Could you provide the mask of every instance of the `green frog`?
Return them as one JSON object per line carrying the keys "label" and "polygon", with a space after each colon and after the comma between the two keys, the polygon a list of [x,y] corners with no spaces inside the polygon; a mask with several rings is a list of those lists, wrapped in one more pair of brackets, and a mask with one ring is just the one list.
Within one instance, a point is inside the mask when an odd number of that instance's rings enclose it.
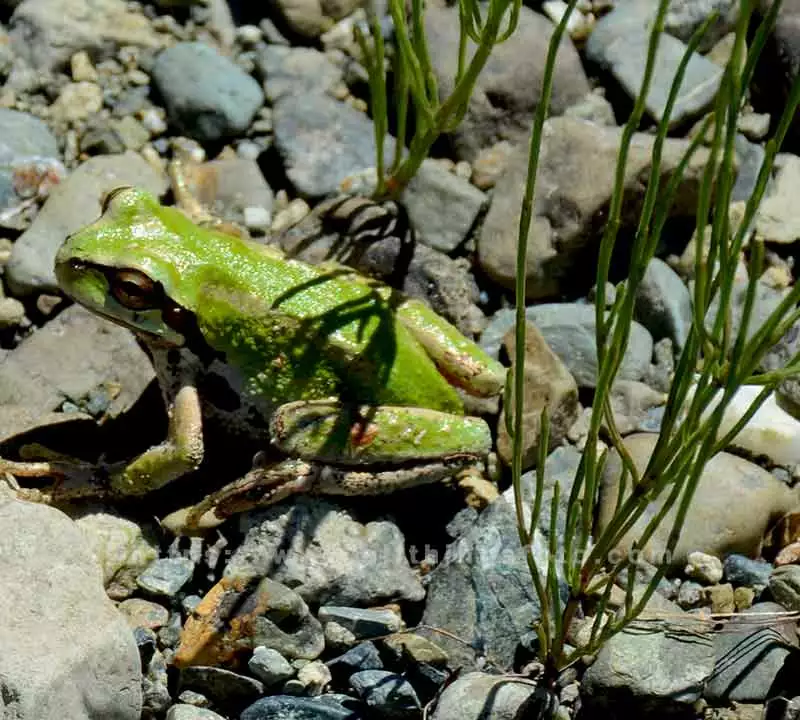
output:
{"label": "green frog", "polygon": [[[120,187],[105,195],[100,218],[67,238],[57,254],[54,272],[64,293],[93,312],[133,330],[149,349],[169,414],[168,438],[127,463],[108,470],[105,485],[111,496],[144,495],[198,468],[204,457],[203,425],[210,420],[269,449],[240,480],[162,520],[174,532],[215,527],[234,513],[280,500],[296,492],[349,495],[383,493],[403,487],[445,479],[487,457],[493,440],[484,420],[466,415],[456,387],[478,396],[491,396],[503,391],[505,368],[422,303],[340,265],[314,266],[285,256],[279,250],[207,224],[197,224],[178,208],[162,206],[154,195],[133,187]],[[184,207],[192,203],[183,193]]]}

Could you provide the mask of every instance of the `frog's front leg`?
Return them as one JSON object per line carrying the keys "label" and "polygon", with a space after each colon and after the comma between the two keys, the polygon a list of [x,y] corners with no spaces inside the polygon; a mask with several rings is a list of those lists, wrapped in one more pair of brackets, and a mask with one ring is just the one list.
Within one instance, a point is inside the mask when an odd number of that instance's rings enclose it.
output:
{"label": "frog's front leg", "polygon": [[112,472],[109,482],[112,494],[125,496],[142,495],[159,488],[180,477],[197,469],[202,461],[204,451],[201,403],[197,389],[194,384],[185,381],[177,390],[172,401],[168,403],[169,425],[167,438],[161,443],[150,448],[126,465],[123,469]]}

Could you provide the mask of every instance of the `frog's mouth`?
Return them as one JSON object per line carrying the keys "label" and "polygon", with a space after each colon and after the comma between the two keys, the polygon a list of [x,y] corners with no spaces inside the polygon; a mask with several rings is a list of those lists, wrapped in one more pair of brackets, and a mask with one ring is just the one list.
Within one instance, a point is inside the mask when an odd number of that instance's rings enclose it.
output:
{"label": "frog's mouth", "polygon": [[75,260],[55,264],[55,273],[60,287],[69,298],[101,316],[135,332],[149,342],[164,344],[168,346],[183,346],[186,339],[179,326],[186,312],[166,297],[159,283],[153,281],[138,270],[109,268]]}

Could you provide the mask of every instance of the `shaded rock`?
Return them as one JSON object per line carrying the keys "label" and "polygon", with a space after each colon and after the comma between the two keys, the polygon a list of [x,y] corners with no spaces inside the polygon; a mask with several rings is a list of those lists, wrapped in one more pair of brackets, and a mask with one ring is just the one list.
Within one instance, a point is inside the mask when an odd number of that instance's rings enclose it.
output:
{"label": "shaded rock", "polygon": [[307,602],[362,606],[376,605],[389,599],[420,600],[425,594],[406,559],[403,537],[395,525],[388,521],[374,521],[364,525],[356,521],[347,509],[321,498],[301,498],[290,505],[284,504],[242,517],[241,526],[247,535],[226,566],[224,576],[251,575],[266,575],[291,587]]}
{"label": "shaded rock", "polygon": [[772,572],[769,581],[769,588],[774,600],[787,610],[794,611],[800,610],[800,566],[796,565],[786,565],[775,568]]}
{"label": "shaded rock", "polygon": [[321,623],[335,622],[349,630],[358,638],[384,635],[398,631],[402,626],[402,619],[394,612],[390,610],[374,609],[366,609],[326,605],[319,608],[317,616]]}
{"label": "shaded rock", "polygon": [[606,717],[630,717],[634,712],[663,713],[680,711],[687,712],[702,695],[704,684],[714,670],[714,648],[711,638],[695,632],[667,632],[655,627],[638,627],[634,625],[613,636],[603,645],[582,680],[585,708],[607,713]]}
{"label": "shaded rock", "polygon": [[[796,506],[797,494],[762,468],[739,457],[721,451],[705,466],[687,514],[681,535],[671,557],[663,556],[676,507],[669,512],[643,551],[644,556],[657,563],[667,562],[674,568],[685,566],[688,553],[698,550],[722,558],[732,552],[757,557],[766,530],[784,513]],[[597,529],[599,533],[605,528],[613,515],[616,503],[621,466],[617,453],[613,452],[609,455],[601,482]],[[636,434],[625,438],[625,445],[640,473],[648,461],[656,440],[656,434]],[[663,502],[662,497],[650,505],[617,549],[625,553]]]}
{"label": "shaded rock", "polygon": [[193,689],[201,692],[213,702],[216,707],[229,712],[237,712],[250,704],[264,693],[264,687],[262,683],[252,678],[221,668],[197,666],[185,668],[181,671],[179,685],[181,690],[188,689]]}
{"label": "shaded rock", "polygon": [[334,2],[329,2],[325,0],[281,0],[274,6],[281,19],[291,31],[308,40],[316,39],[334,26],[335,22],[348,16],[359,4],[353,0],[338,0]]}
{"label": "shaded rock", "polygon": [[152,78],[163,98],[170,121],[182,132],[202,142],[214,142],[241,134],[247,129],[264,100],[263,93],[258,83],[231,60],[221,55],[211,46],[198,42],[183,42],[170,47],[158,56],[152,70]]}
{"label": "shaded rock", "polygon": [[[546,18],[523,6],[516,31],[508,40],[494,48],[478,80],[465,116],[452,136],[458,159],[473,160],[479,150],[502,140],[527,143],[535,109],[539,102],[547,49],[555,26]],[[457,65],[459,38],[458,7],[430,6],[425,12],[425,29],[433,69],[438,81],[440,97],[445,97],[452,92]],[[557,115],[586,94],[590,88],[578,55],[569,38],[565,36],[560,46],[556,64],[550,108],[552,114]],[[467,58],[475,51],[475,45],[470,41],[467,48]]]}
{"label": "shaded rock", "polygon": [[511,718],[520,717],[519,713],[523,712],[536,690],[531,684],[516,682],[512,679],[476,672],[472,672],[461,676],[445,689],[439,699],[430,720],[482,720],[486,718]]}
{"label": "shaded rock", "polygon": [[293,676],[295,671],[289,661],[275,649],[260,645],[255,648],[251,657],[248,661],[248,670],[268,687],[284,681]]}
{"label": "shaded rock", "polygon": [[[549,450],[560,445],[578,416],[579,408],[577,384],[567,368],[549,346],[537,328],[529,323],[526,327],[523,410],[522,424],[523,450],[523,471],[536,464],[540,443],[542,411],[546,408],[549,422]],[[507,413],[514,411],[513,368],[507,382],[512,389],[508,397],[508,406],[504,408],[498,420],[498,452],[502,460],[509,466],[512,460],[513,440],[507,429]],[[513,329],[506,334],[504,341],[508,357],[515,358],[515,334]]]}
{"label": "shaded rock", "polygon": [[15,295],[23,295],[38,292],[59,292],[53,269],[56,252],[68,235],[94,221],[100,214],[100,199],[105,192],[122,185],[133,185],[160,195],[167,189],[166,178],[155,170],[137,153],[129,151],[124,154],[91,158],[74,170],[67,179],[52,190],[48,199],[31,226],[14,244],[10,261],[6,267],[6,277]]}
{"label": "shaded rock", "polygon": [[96,60],[112,57],[122,45],[153,49],[163,46],[163,38],[155,32],[144,14],[128,10],[124,0],[23,0],[13,13],[9,27],[9,33],[15,54],[37,70],[50,72],[62,69],[74,53],[84,49]]}
{"label": "shaded rock", "polygon": [[[515,514],[512,506],[502,498],[497,498],[479,517],[472,527],[448,547],[442,561],[429,576],[428,591],[422,623],[446,630],[468,641],[475,649],[492,656],[499,663],[511,666],[518,644],[531,639],[531,624],[538,618],[539,608],[524,553],[519,544]],[[431,638],[447,651],[453,666],[475,666],[476,653],[464,645],[437,634]],[[539,568],[546,568],[547,550],[541,534],[537,532],[534,543],[534,553]]]}
{"label": "shaded rock", "polygon": [[167,709],[172,701],[169,689],[169,680],[167,672],[167,664],[163,654],[158,649],[154,648],[149,657],[143,655],[142,662],[143,669],[142,690],[143,700],[142,709],[145,716],[159,715]]}
{"label": "shaded rock", "polygon": [[299,595],[289,588],[271,579],[258,576],[233,576],[227,575],[211,589],[187,619],[180,637],[180,645],[176,652],[174,662],[177,667],[204,665],[238,664],[243,656],[255,648],[262,645],[276,650],[289,659],[314,659],[322,652],[324,645],[321,625],[309,612],[308,607]]}
{"label": "shaded rock", "polygon": [[634,316],[651,334],[656,341],[666,337],[670,339],[678,351],[682,350],[693,321],[692,300],[688,289],[676,272],[663,261],[655,257],[649,263],[641,283],[637,289]]}
{"label": "shaded rock", "polygon": [[402,676],[382,670],[364,670],[353,674],[350,678],[350,685],[358,694],[369,708],[380,716],[388,718],[416,718],[421,709],[419,700],[412,686]]}
{"label": "shaded rock", "polygon": [[[534,202],[534,215],[528,237],[527,292],[529,300],[583,294],[595,280],[596,250],[604,228],[612,191],[621,130],[571,118],[550,118],[545,124]],[[518,222],[527,171],[527,152],[517,152],[512,155],[505,173],[498,181],[477,243],[479,264],[494,281],[509,289],[514,287]],[[634,229],[638,223],[652,160],[653,137],[643,133],[635,133],[631,144],[625,174],[625,190],[620,226],[621,234]],[[703,149],[694,154],[680,182],[670,214],[674,217],[694,216],[701,178],[709,155]],[[662,183],[672,175],[687,147],[685,140],[666,139],[660,169]]]}
{"label": "shaded rock", "polygon": [[763,588],[768,584],[770,575],[772,571],[772,565],[764,560],[756,560],[737,554],[732,554],[725,558],[723,565],[725,580],[737,585],[751,586]]}
{"label": "shaded rock", "polygon": [[5,529],[0,535],[0,601],[13,621],[0,623],[0,645],[4,649],[0,658],[0,689],[5,715],[22,720],[45,720],[105,718],[139,720],[142,705],[140,659],[131,629],[104,593],[101,574],[81,531],[62,513],[49,507],[12,500],[0,497],[0,525]]}
{"label": "shaded rock", "polygon": [[112,599],[120,600],[130,596],[137,587],[136,577],[158,557],[158,548],[153,538],[146,534],[141,525],[107,512],[90,510],[79,517],[75,518],[76,523],[83,531],[87,541],[92,548],[94,555],[102,570],[106,592]]}
{"label": "shaded rock", "polygon": [[798,640],[794,622],[767,614],[763,621],[754,625],[752,621],[761,613],[772,613],[784,611],[782,607],[774,603],[759,603],[734,617],[726,624],[725,632],[715,633],[713,639],[716,660],[713,674],[709,677],[703,696],[711,702],[762,702],[782,694],[791,694],[798,668],[797,657]]}

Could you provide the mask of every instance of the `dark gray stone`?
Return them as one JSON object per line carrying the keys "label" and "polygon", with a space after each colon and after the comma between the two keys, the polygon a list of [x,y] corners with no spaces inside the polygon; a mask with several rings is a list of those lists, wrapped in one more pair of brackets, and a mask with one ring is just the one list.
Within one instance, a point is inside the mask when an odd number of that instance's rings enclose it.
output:
{"label": "dark gray stone", "polygon": [[179,688],[181,692],[186,689],[199,691],[211,700],[219,709],[229,712],[237,712],[248,706],[264,693],[264,686],[260,681],[222,668],[205,666],[191,666],[181,670]]}
{"label": "dark gray stone", "polygon": [[761,589],[768,585],[773,566],[764,560],[755,560],[739,554],[731,554],[724,559],[723,563],[724,579],[735,585],[748,586]]}
{"label": "dark gray stone", "polygon": [[776,617],[768,617],[754,625],[752,621],[758,613],[783,613],[784,607],[770,602],[757,604],[730,619],[722,632],[716,633],[713,638],[716,661],[714,671],[708,680],[704,693],[706,700],[715,703],[737,702],[748,703],[759,703],[782,694],[790,695],[795,687],[798,669],[797,654],[798,641],[794,620],[790,619],[782,622]]}
{"label": "dark gray stone", "polygon": [[152,78],[163,98],[170,121],[181,131],[202,142],[214,142],[241,134],[248,128],[258,109],[263,105],[264,97],[259,84],[231,60],[221,55],[212,47],[200,42],[183,42],[175,45],[159,55],[152,69]]}
{"label": "dark gray stone", "polygon": [[263,646],[257,646],[248,662],[248,667],[251,673],[264,683],[268,687],[288,679],[294,675],[294,669],[287,659],[277,650]]}
{"label": "dark gray stone", "polygon": [[380,716],[387,718],[416,718],[421,709],[420,702],[413,688],[402,676],[382,670],[364,670],[353,674],[350,678],[350,685],[359,695],[370,709]]}
{"label": "dark gray stone", "polygon": [[378,670],[383,669],[383,663],[377,648],[373,643],[367,641],[357,645],[341,655],[328,661],[327,665],[336,681],[342,682],[355,672],[366,670]]}
{"label": "dark gray stone", "polygon": [[317,616],[321,623],[334,622],[352,632],[358,639],[389,634],[400,630],[402,623],[401,618],[394,612],[390,610],[378,610],[336,606],[320,606]]}
{"label": "dark gray stone", "polygon": [[240,715],[240,720],[294,720],[360,720],[363,716],[359,713],[329,700],[317,698],[308,698],[280,695],[264,698],[247,707]]}

